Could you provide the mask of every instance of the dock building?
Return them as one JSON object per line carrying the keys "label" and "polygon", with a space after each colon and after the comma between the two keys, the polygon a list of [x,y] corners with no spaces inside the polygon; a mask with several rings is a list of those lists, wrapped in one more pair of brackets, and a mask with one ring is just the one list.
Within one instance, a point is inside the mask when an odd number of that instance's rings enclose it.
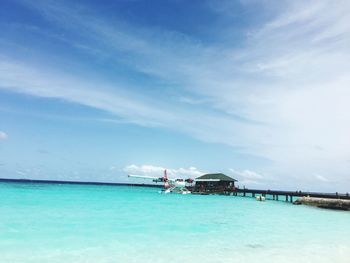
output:
{"label": "dock building", "polygon": [[212,173],[210,174],[205,174],[195,179],[195,184],[194,188],[192,192],[194,193],[203,194],[213,194],[217,193],[218,194],[228,192],[232,192],[235,188],[235,182],[237,182],[237,180],[226,175],[222,173]]}

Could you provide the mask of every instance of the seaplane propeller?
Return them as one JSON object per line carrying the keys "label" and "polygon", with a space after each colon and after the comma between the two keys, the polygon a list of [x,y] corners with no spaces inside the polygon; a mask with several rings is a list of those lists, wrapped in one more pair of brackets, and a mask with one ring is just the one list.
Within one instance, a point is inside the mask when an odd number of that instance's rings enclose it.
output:
{"label": "seaplane propeller", "polygon": [[159,182],[164,183],[164,188],[163,192],[166,193],[174,193],[189,194],[190,192],[186,187],[186,183],[193,184],[194,180],[190,178],[187,179],[179,178],[172,179],[174,178],[168,178],[167,171],[168,170],[164,170],[164,174],[163,177],[144,176],[138,175],[128,175],[128,177],[145,179],[152,180],[152,182],[159,183]]}
{"label": "seaplane propeller", "polygon": [[192,184],[194,181],[194,179],[190,178],[189,178],[184,181],[187,183]]}

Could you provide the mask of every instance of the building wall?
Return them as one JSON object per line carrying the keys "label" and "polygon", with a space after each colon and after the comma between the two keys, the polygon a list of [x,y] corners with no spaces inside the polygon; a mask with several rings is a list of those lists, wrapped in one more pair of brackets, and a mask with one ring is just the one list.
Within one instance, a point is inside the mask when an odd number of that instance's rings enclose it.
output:
{"label": "building wall", "polygon": [[218,192],[218,193],[227,191],[228,190],[232,190],[234,187],[234,182],[220,181],[216,182],[196,182],[196,184],[194,188],[194,192]]}

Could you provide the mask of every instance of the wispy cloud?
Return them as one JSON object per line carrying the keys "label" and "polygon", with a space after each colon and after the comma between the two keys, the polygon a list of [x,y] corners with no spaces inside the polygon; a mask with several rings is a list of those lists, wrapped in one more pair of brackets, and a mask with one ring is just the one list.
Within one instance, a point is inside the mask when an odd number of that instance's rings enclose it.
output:
{"label": "wispy cloud", "polygon": [[0,140],[4,140],[8,138],[8,136],[5,132],[1,131],[0,132]]}
{"label": "wispy cloud", "polygon": [[316,179],[323,182],[328,183],[330,182],[327,178],[319,174],[316,174],[315,177]]}
{"label": "wispy cloud", "polygon": [[229,170],[233,177],[234,177],[237,179],[238,179],[239,184],[243,185],[256,186],[264,184],[267,185],[266,183],[270,178],[254,171],[250,170],[244,170],[240,171],[230,168]]}
{"label": "wispy cloud", "polygon": [[168,169],[164,167],[151,165],[138,165],[132,164],[127,166],[123,169],[125,173],[132,174],[142,175],[149,176],[159,176],[159,177],[163,176],[165,168],[167,171],[168,176],[175,178],[195,178],[204,174],[204,172],[200,171],[197,168],[193,167],[185,168],[171,169],[173,168]]}
{"label": "wispy cloud", "polygon": [[264,178],[264,176],[254,171],[248,170],[238,171],[234,169],[230,168],[232,169],[229,169],[232,173],[241,177],[251,179],[256,179],[258,180]]}
{"label": "wispy cloud", "polygon": [[[93,12],[81,12],[82,8],[72,8],[56,2],[39,2],[23,1],[48,21],[78,37],[60,36],[64,42],[96,59],[101,59],[115,67],[122,65],[130,70],[149,77],[160,95],[155,96],[145,88],[139,87],[133,83],[120,80],[96,78],[91,75],[73,76],[56,69],[47,69],[45,64],[26,62],[4,57],[0,63],[0,87],[19,92],[45,97],[62,99],[107,111],[138,125],[167,127],[205,141],[227,144],[243,152],[260,156],[272,160],[274,165],[265,169],[270,173],[282,174],[286,177],[302,179],[304,175],[313,174],[323,171],[349,184],[348,177],[350,149],[350,107],[348,102],[350,79],[349,75],[350,61],[350,4],[345,1],[284,1],[282,5],[271,1],[260,2],[268,13],[268,19],[248,28],[243,39],[230,38],[236,32],[234,25],[220,28],[218,38],[225,39],[219,44],[212,44],[180,33],[157,28],[135,27],[120,21],[111,23]],[[230,21],[230,5],[223,9],[216,8],[215,12],[220,12],[226,21]],[[250,7],[252,1],[242,1],[246,8]]]}
{"label": "wispy cloud", "polygon": [[130,123],[134,123],[148,125],[157,125],[156,120],[152,120],[152,116],[159,116],[156,118],[171,118],[163,112],[143,102],[142,99],[136,99],[141,96],[125,90],[116,85],[110,86],[112,84],[104,84],[95,80],[91,81],[85,81],[82,79],[63,72],[46,70],[42,68],[38,68],[30,64],[12,60],[6,60],[5,58],[0,61],[0,88],[41,97],[61,99],[72,102],[107,111],[120,116],[127,118]]}

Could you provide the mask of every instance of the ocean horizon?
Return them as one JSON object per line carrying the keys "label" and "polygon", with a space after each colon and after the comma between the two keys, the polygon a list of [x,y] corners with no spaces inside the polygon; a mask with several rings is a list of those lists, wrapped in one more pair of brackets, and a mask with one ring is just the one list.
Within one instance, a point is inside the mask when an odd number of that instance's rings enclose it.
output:
{"label": "ocean horizon", "polygon": [[123,262],[248,262],[318,262],[347,262],[350,255],[350,212],[329,210],[303,206],[296,206],[284,201],[275,201],[257,202],[254,198],[213,195],[192,195],[160,194],[158,188],[99,185],[45,184],[27,183],[2,183],[0,185],[0,254],[1,262]]}

